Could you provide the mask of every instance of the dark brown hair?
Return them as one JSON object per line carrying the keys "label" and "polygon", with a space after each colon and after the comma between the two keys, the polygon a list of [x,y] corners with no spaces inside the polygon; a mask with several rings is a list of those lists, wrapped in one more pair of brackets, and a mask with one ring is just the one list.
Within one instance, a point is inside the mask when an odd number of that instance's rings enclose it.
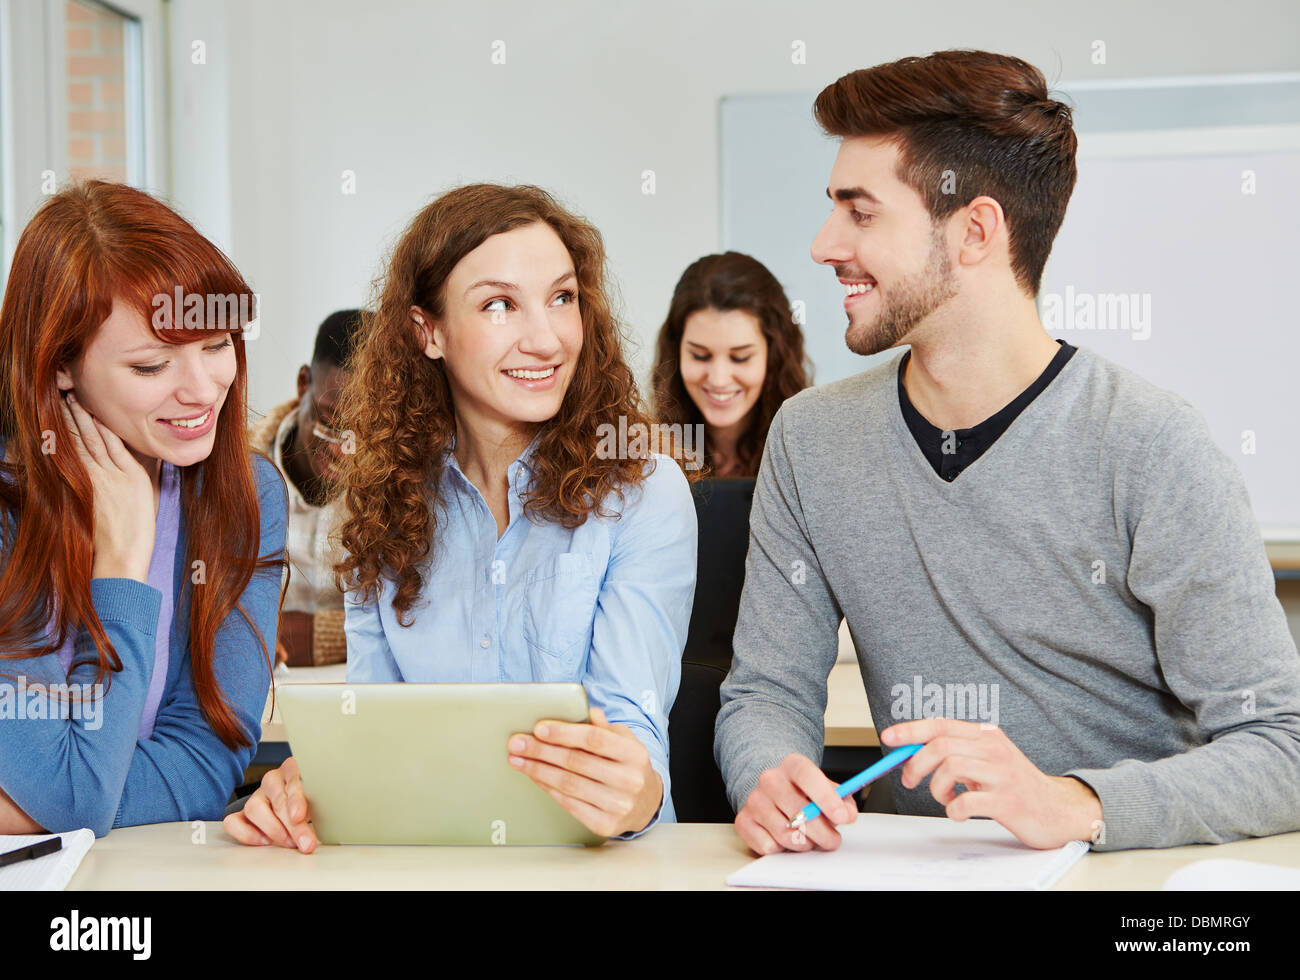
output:
{"label": "dark brown hair", "polygon": [[376,311],[365,320],[336,412],[341,427],[355,436],[355,453],[344,454],[342,484],[347,516],[338,532],[347,557],[334,566],[339,587],[369,602],[377,593],[381,575],[395,583],[392,604],[400,623],[422,593],[421,567],[432,558],[444,456],[453,443],[455,424],[453,400],[443,360],[427,358],[408,310],[417,305],[436,319],[445,315],[445,282],[457,263],[491,236],[540,221],[551,227],[563,242],[574,264],[584,341],[559,412],[540,426],[540,439],[532,463],[532,485],[524,500],[524,515],[536,523],[545,520],[572,529],[592,515],[615,516],[601,507],[607,495],[640,485],[649,471],[643,458],[602,458],[597,452],[601,425],[648,425],[633,374],[623,358],[621,329],[610,306],[603,241],[595,226],[562,208],[545,190],[529,185],[472,184],[450,190],[423,209],[401,235],[379,284]]}
{"label": "dark brown hair", "polygon": [[1070,107],[1049,97],[1043,73],[1020,58],[980,51],[948,50],[850,72],[823,90],[815,100],[814,117],[829,135],[844,138],[874,136],[895,137],[900,148],[897,176],[921,195],[935,223],[984,194],[1001,204],[1008,226],[1011,266],[1018,284],[1032,296],[1039,290],[1042,273],[1076,181],[1076,142]]}
{"label": "dark brown hair", "polygon": [[687,268],[676,285],[666,320],[658,333],[655,365],[652,376],[653,408],[657,421],[668,424],[703,424],[703,414],[685,389],[680,370],[680,348],[687,318],[697,310],[712,309],[724,312],[739,310],[754,314],[767,344],[767,368],[761,393],[753,410],[754,420],[737,442],[737,462],[746,476],[757,474],[770,422],[783,401],[811,384],[812,370],[805,353],[803,336],[779,281],[761,262],[750,256],[733,251],[701,257]]}

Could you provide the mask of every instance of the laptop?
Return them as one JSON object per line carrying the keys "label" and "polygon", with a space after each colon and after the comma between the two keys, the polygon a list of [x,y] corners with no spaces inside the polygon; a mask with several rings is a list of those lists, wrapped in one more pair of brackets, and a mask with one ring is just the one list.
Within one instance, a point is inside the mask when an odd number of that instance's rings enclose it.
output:
{"label": "laptop", "polygon": [[276,690],[291,749],[299,764],[314,830],[323,844],[598,845],[607,839],[587,829],[522,772],[509,766],[507,744],[510,734],[529,731],[543,718],[582,723],[590,718],[585,691],[579,683],[380,683],[372,684],[286,684]]}

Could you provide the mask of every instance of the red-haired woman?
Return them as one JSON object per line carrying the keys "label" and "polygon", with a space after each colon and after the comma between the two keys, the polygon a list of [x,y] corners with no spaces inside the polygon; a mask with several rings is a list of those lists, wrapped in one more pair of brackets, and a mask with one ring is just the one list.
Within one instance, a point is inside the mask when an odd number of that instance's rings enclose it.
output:
{"label": "red-haired woman", "polygon": [[753,477],[757,474],[770,422],[783,401],[810,385],[811,368],[805,355],[803,336],[779,281],[761,262],[745,254],[732,251],[700,258],[684,271],[674,291],[667,317],[658,335],[653,382],[653,408],[659,424],[703,425],[706,474],[712,477]]}
{"label": "red-haired woman", "polygon": [[245,430],[245,328],[254,314],[249,287],[226,257],[177,214],[142,191],[93,180],[58,193],[41,207],[18,241],[0,313],[0,518],[0,834],[91,828],[98,837],[122,825],[219,817],[253,754],[269,684],[283,562],[287,496],[271,462],[249,451]]}
{"label": "red-haired woman", "polygon": [[[447,192],[418,214],[395,248],[374,315],[350,362],[350,378],[335,415],[355,436],[356,453],[343,457],[346,517],[340,533],[346,556],[337,568],[350,595],[346,613],[349,682],[580,681],[591,705],[591,723],[552,723],[511,737],[500,752],[586,827],[599,834],[631,836],[674,816],[669,786],[667,721],[677,690],[695,583],[697,532],[694,506],[684,473],[667,456],[600,451],[601,432],[647,424],[606,293],[604,248],[598,231],[537,188],[477,184]],[[227,827],[238,840],[313,850],[316,841],[296,760],[271,773]]]}

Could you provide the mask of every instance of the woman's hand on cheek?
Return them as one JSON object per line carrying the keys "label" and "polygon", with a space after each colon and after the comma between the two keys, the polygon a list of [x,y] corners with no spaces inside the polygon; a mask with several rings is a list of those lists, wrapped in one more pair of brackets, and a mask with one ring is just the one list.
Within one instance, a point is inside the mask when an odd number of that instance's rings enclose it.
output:
{"label": "woman's hand on cheek", "polygon": [[86,411],[70,391],[62,410],[77,450],[93,487],[94,529],[92,578],[116,577],[133,578],[146,583],[154,544],[156,517],[151,477],[118,436]]}
{"label": "woman's hand on cheek", "polygon": [[532,734],[517,733],[508,742],[509,762],[532,779],[587,828],[605,837],[644,829],[659,808],[663,793],[662,781],[651,765],[648,751],[628,727],[609,723],[600,709],[591,708],[591,723],[573,723],[547,720],[537,723]]}

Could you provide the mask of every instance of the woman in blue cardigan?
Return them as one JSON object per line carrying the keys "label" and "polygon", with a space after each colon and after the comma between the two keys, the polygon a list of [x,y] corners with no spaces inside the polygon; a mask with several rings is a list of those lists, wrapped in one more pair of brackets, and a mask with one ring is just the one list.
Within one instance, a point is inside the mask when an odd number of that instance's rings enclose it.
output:
{"label": "woman in blue cardigan", "polygon": [[219,817],[255,750],[269,682],[284,558],[288,496],[272,463],[249,450],[246,434],[245,339],[256,299],[228,258],[167,206],[128,186],[93,181],[64,190],[42,206],[18,242],[0,314],[0,437],[0,833],[58,832],[89,826],[100,837],[116,826]]}

